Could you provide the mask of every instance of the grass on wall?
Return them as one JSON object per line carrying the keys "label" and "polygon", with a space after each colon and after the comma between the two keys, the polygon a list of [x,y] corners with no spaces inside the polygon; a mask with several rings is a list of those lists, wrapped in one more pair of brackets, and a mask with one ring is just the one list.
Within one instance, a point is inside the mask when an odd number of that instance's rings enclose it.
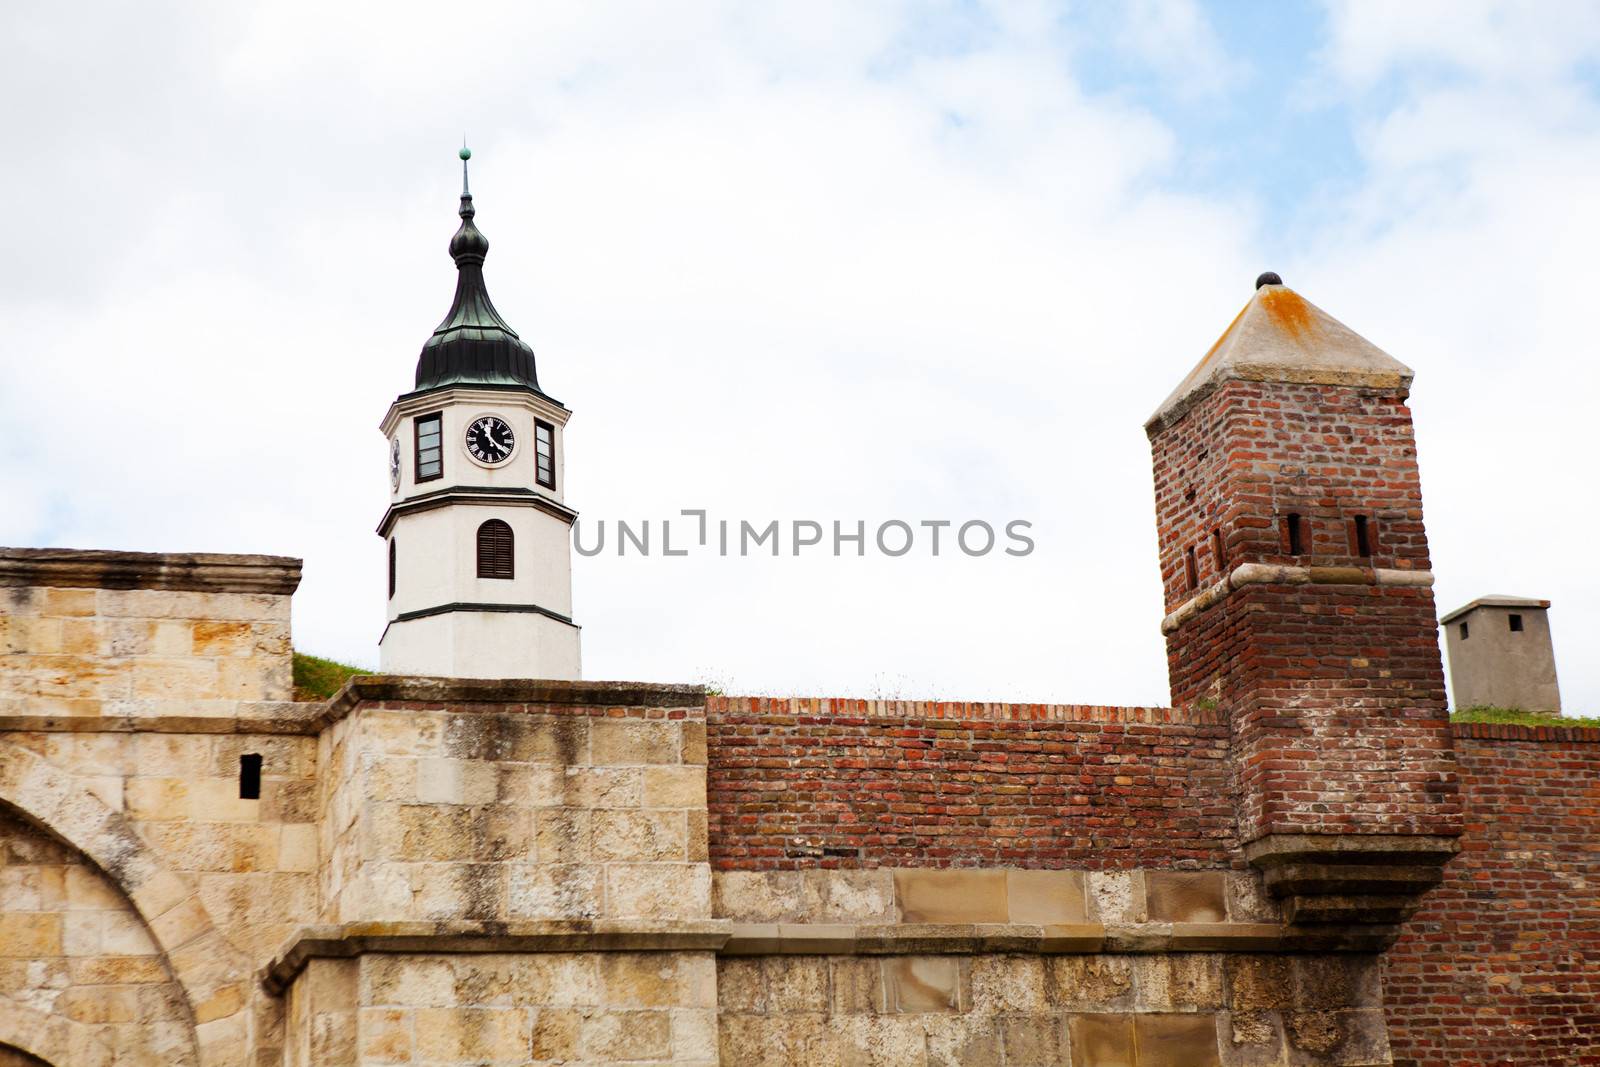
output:
{"label": "grass on wall", "polygon": [[1600,718],[1550,714],[1519,709],[1487,706],[1474,706],[1453,712],[1450,720],[1454,722],[1474,722],[1512,724],[1534,726],[1571,727],[1600,727]]}
{"label": "grass on wall", "polygon": [[293,673],[294,699],[298,701],[323,701],[334,695],[351,676],[371,674],[370,670],[302,653],[296,651],[293,656]]}

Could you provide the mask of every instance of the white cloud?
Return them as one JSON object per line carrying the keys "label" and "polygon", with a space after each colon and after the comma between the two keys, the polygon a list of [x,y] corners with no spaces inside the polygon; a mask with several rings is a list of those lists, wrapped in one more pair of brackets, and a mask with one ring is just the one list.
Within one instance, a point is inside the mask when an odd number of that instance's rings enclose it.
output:
{"label": "white cloud", "polygon": [[[385,502],[385,455],[376,424],[450,300],[456,137],[469,132],[491,292],[539,353],[541,381],[576,411],[568,441],[569,499],[590,519],[662,517],[695,506],[737,519],[1031,518],[1040,548],[1028,560],[578,560],[575,591],[591,677],[705,677],[739,689],[1157,703],[1167,694],[1144,419],[1250,294],[1259,219],[1249,199],[1186,194],[1174,176],[1190,146],[1156,116],[1111,97],[1087,95],[1073,73],[1074,33],[1049,6],[589,4],[431,8],[379,5],[153,8],[86,27],[66,11],[9,9],[0,31],[26,45],[0,78],[8,98],[36,101],[1,118],[6,143],[29,148],[0,171],[0,194],[36,208],[0,219],[0,294],[7,372],[0,539],[97,547],[271,551],[307,557],[295,618],[300,647],[372,663],[382,618],[382,547],[372,532]],[[1573,472],[1560,460],[1516,478],[1476,412],[1486,397],[1513,398],[1533,439],[1566,448],[1572,388],[1543,392],[1503,369],[1506,350],[1563,384],[1575,373],[1591,218],[1572,196],[1591,165],[1585,94],[1569,89],[1530,135],[1494,92],[1478,100],[1419,94],[1365,118],[1371,179],[1333,206],[1339,223],[1284,272],[1316,301],[1417,367],[1424,474],[1445,599],[1512,557],[1551,566],[1506,574],[1509,591],[1593,595],[1556,571],[1558,532],[1541,522],[1485,524],[1461,494],[1495,476],[1506,493],[1545,491]],[[1149,56],[1176,56],[1184,39],[1221,54],[1204,23],[1145,21]],[[1497,152],[1473,152],[1471,118],[1500,138]],[[1566,510],[1539,505],[1560,524],[1581,518],[1571,490]]]}

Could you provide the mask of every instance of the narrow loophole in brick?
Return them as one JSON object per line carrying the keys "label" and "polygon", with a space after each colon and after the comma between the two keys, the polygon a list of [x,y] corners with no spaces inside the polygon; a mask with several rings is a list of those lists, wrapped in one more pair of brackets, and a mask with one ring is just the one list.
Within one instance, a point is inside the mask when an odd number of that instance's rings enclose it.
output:
{"label": "narrow loophole in brick", "polygon": [[1303,555],[1303,545],[1301,516],[1296,513],[1288,513],[1282,520],[1288,555]]}
{"label": "narrow loophole in brick", "polygon": [[1372,553],[1371,541],[1368,518],[1359,515],[1354,518],[1353,525],[1353,547],[1356,555],[1365,558],[1370,557]]}
{"label": "narrow loophole in brick", "polygon": [[241,799],[259,799],[261,786],[262,754],[247,753],[240,756],[240,775],[239,794]]}
{"label": "narrow loophole in brick", "polygon": [[1215,528],[1211,534],[1212,551],[1215,566],[1219,577],[1227,572],[1227,564],[1222,536],[1219,528]]}
{"label": "narrow loophole in brick", "polygon": [[1187,588],[1192,591],[1197,588],[1198,580],[1195,549],[1191,546],[1185,549],[1185,572],[1187,583]]}

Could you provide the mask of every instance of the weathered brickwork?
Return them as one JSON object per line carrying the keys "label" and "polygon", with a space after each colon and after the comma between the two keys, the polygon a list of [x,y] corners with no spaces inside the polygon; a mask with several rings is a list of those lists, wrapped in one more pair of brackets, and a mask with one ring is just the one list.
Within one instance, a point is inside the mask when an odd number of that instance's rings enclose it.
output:
{"label": "weathered brickwork", "polygon": [[[1424,586],[1378,585],[1375,568],[1420,572],[1429,568],[1414,440],[1403,393],[1351,386],[1227,381],[1152,440],[1162,568],[1169,613],[1243,564],[1305,568],[1304,579],[1240,584],[1214,605],[1183,620],[1167,636],[1174,704],[1215,703],[1230,711],[1241,800],[1241,837],[1247,841],[1271,833],[1458,833],[1460,816],[1447,730],[1447,708],[1432,594]],[[1358,515],[1367,518],[1370,557],[1358,556],[1351,526]],[[1303,551],[1292,555],[1284,522],[1299,515]],[[1187,551],[1195,550],[1200,580],[1191,588],[1186,575]],[[1218,566],[1213,531],[1219,532],[1224,561]]]}
{"label": "weathered brickwork", "polygon": [[1218,715],[1199,710],[991,705],[929,705],[840,700],[709,699],[707,709],[711,854],[716,867],[752,869],[900,866],[1140,867],[1227,866],[1234,859],[1234,814],[1227,763],[1227,729]]}
{"label": "weathered brickwork", "polygon": [[1462,851],[1385,959],[1386,1000],[1396,1064],[1402,1067],[1481,1067],[1600,1064],[1600,730],[1461,724],[1454,727],[1468,819]]}

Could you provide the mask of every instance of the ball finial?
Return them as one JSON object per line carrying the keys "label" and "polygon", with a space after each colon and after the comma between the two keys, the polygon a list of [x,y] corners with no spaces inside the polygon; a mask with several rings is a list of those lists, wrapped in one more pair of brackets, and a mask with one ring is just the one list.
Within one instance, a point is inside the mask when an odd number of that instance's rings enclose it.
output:
{"label": "ball finial", "polygon": [[1255,283],[1255,288],[1259,289],[1264,286],[1269,285],[1282,285],[1283,283],[1281,278],[1276,272],[1268,271],[1259,275]]}
{"label": "ball finial", "polygon": [[469,160],[472,155],[471,149],[463,145],[463,146],[458,153],[460,159],[464,161]]}

